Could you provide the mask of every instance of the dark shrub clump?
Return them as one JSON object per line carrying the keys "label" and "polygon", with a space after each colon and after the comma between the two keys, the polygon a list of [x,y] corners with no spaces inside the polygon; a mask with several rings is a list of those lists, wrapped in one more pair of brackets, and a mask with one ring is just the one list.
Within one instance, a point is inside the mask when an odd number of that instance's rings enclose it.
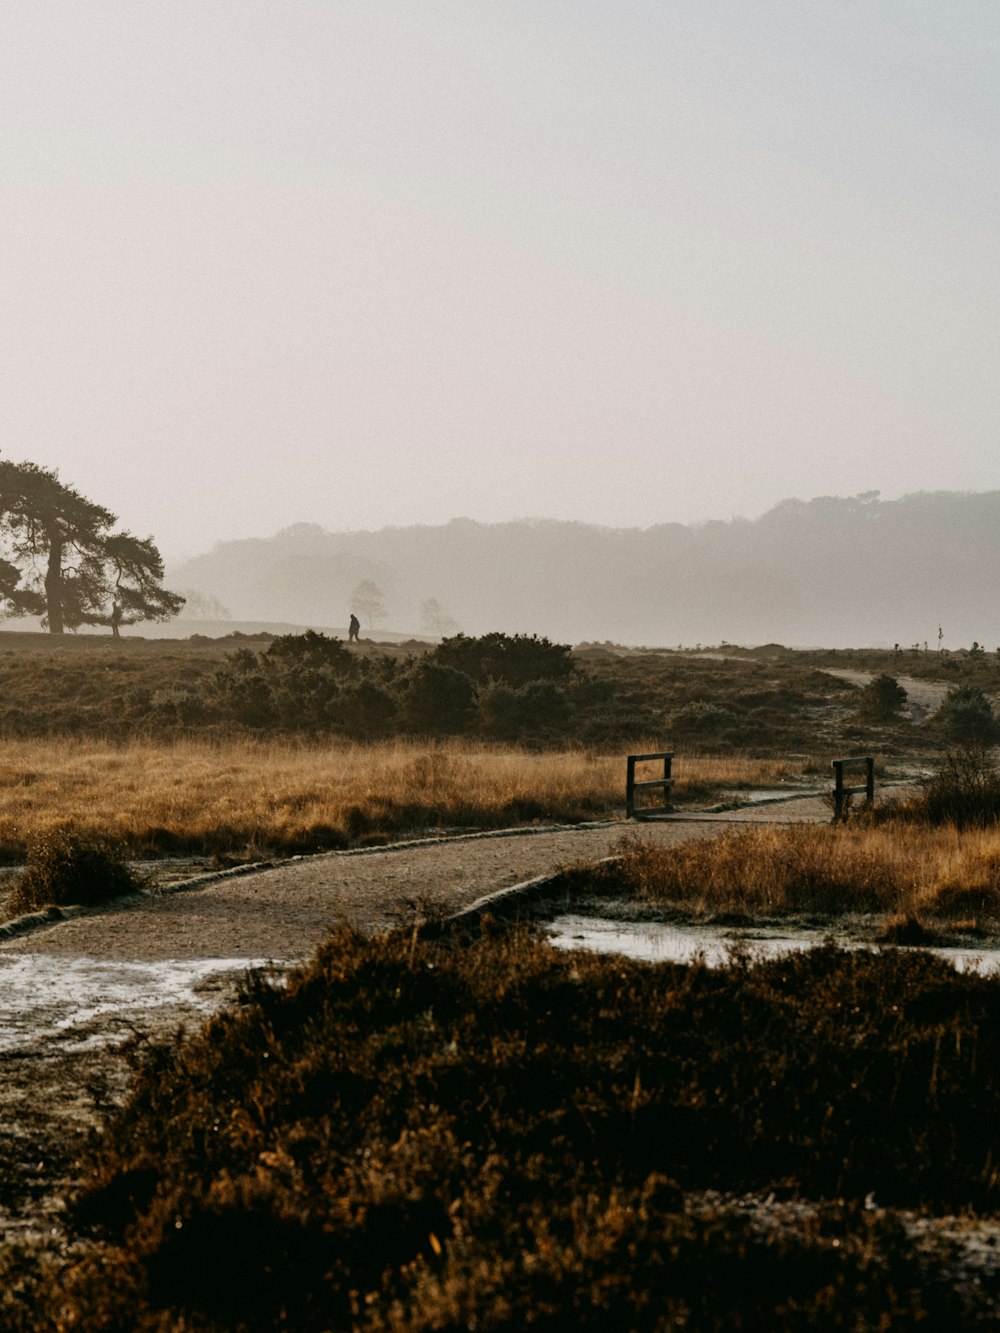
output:
{"label": "dark shrub clump", "polygon": [[[56,1306],[65,1327],[155,1331],[187,1329],[405,1330],[636,1329],[959,1327],[962,1316],[954,1288],[908,1239],[891,1206],[995,1209],[1000,1199],[996,1129],[1000,1112],[1000,985],[919,954],[843,953],[829,947],[761,965],[655,967],[553,950],[525,934],[495,933],[487,922],[483,939],[421,938],[405,931],[372,940],[341,930],[283,990],[251,978],[238,1007],[214,1017],[198,1037],[149,1051],[128,1103],[100,1137],[75,1217],[102,1240],[49,1290],[32,1289],[39,1329]],[[818,1201],[794,1226],[759,1227],[745,1211],[705,1200],[702,1190],[751,1191]]]}
{"label": "dark shrub clump", "polygon": [[915,816],[935,825],[951,823],[959,828],[988,826],[1000,820],[1000,773],[996,766],[993,753],[988,747],[972,745],[947,754],[939,770],[930,778],[917,798],[901,809],[902,817]]}
{"label": "dark shrub clump", "polygon": [[93,905],[134,892],[142,887],[141,881],[124,862],[120,849],[108,840],[82,835],[66,829],[49,832],[30,845],[25,869],[14,889],[11,906],[18,912],[30,911],[53,905]]}
{"label": "dark shrub clump", "polygon": [[936,715],[936,721],[953,740],[966,744],[994,745],[1000,737],[1000,727],[989,699],[979,687],[968,685],[963,685],[950,690]]}
{"label": "dark shrub clump", "polygon": [[862,720],[873,722],[888,722],[897,718],[906,702],[907,693],[894,677],[886,673],[877,674],[860,692],[858,712]]}

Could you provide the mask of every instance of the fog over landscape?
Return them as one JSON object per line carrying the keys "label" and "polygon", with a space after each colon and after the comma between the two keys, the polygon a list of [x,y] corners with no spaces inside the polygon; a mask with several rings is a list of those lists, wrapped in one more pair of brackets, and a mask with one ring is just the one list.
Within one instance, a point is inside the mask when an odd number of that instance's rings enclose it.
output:
{"label": "fog over landscape", "polygon": [[[776,525],[764,516],[787,499],[880,491],[884,504],[918,492],[989,491],[997,486],[999,287],[1000,9],[927,0],[626,3],[451,0],[272,4],[259,0],[124,6],[104,0],[44,4],[6,6],[0,18],[0,115],[4,129],[0,451],[48,467],[155,540],[173,568],[223,542],[274,537],[274,552],[302,544],[332,562],[327,599],[269,573],[261,587],[217,585],[222,600],[289,619],[339,620],[348,563],[384,575],[392,623],[412,629],[420,600],[436,595],[467,628],[503,617],[574,636],[585,634],[590,577],[596,636],[822,635],[841,620],[790,616],[794,599],[779,578],[731,595],[741,614],[694,584],[684,609],[678,579]],[[840,634],[926,637],[946,611],[911,587],[914,615],[863,615]],[[467,597],[443,545],[472,556],[482,543],[517,548],[495,570],[484,553],[482,606]],[[548,561],[558,532],[581,578],[514,575],[534,548]],[[831,557],[816,550],[814,598],[847,597]],[[441,526],[443,570],[422,566]]]}
{"label": "fog over landscape", "polygon": [[989,0],[18,0],[0,4],[0,1266],[0,1333],[534,1330],[949,1330],[1000,1327],[1000,2]]}
{"label": "fog over landscape", "polygon": [[484,633],[501,626],[573,641],[611,639],[630,644],[761,643],[840,646],[928,643],[947,647],[1000,644],[1000,614],[995,591],[1000,585],[1000,492],[918,494],[896,501],[881,501],[875,492],[853,497],[787,500],[759,519],[622,529],[546,520],[487,525],[463,519],[439,526],[389,528],[376,532],[331,533],[317,525],[297,524],[267,539],[227,543],[170,571],[175,587],[203,590],[239,621],[286,621],[338,630],[345,626],[351,593],[366,578],[382,591],[385,614],[364,632]]}

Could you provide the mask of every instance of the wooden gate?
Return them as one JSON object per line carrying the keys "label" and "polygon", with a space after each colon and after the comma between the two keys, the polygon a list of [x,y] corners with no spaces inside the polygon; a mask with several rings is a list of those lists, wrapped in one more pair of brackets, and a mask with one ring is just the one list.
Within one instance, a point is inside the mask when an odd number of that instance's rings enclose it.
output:
{"label": "wooden gate", "polygon": [[[673,752],[659,752],[646,754],[627,756],[626,812],[627,818],[642,818],[670,811],[669,796],[673,782],[672,767]],[[661,760],[663,764],[662,777],[652,780],[643,780],[637,781],[635,776],[636,764]],[[658,806],[646,806],[636,807],[636,792],[646,789],[657,789],[662,792],[662,804]]]}
{"label": "wooden gate", "polygon": [[[869,805],[874,801],[874,758],[869,755],[832,760],[835,777],[833,794],[834,806],[834,822],[839,822],[844,816],[847,802],[851,796],[864,793]],[[844,786],[844,769],[856,769],[863,767],[866,771],[865,785]]]}

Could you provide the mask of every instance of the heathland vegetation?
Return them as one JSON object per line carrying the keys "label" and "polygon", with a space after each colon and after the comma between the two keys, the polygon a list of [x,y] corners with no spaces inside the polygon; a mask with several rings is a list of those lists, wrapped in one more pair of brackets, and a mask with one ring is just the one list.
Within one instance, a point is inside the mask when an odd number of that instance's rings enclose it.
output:
{"label": "heathland vegetation", "polygon": [[[505,826],[534,821],[574,822],[620,812],[624,798],[624,768],[620,755],[572,748],[554,752],[452,740],[430,747],[411,739],[357,744],[332,741],[322,746],[293,740],[241,737],[228,740],[191,738],[173,742],[131,740],[114,743],[74,738],[7,742],[0,767],[0,861],[20,861],[35,840],[67,826],[90,835],[111,837],[133,856],[200,854],[242,860],[381,842],[389,837]],[[757,784],[768,786],[803,774],[803,762],[691,754],[678,763],[675,800],[683,802]]]}
{"label": "heathland vegetation", "polygon": [[868,918],[863,933],[901,942],[926,943],[942,932],[995,937],[1000,929],[1000,771],[990,747],[968,745],[946,754],[935,773],[908,796],[851,812],[838,823],[745,826],[707,844],[693,842],[668,849],[625,836],[615,860],[575,872],[565,881],[564,892],[586,910],[599,911],[609,901],[637,904],[654,915],[725,921],[789,917],[841,925],[847,916]]}
{"label": "heathland vegetation", "polygon": [[[674,801],[681,805],[751,786],[773,787],[786,778],[823,781],[833,756],[871,749],[891,768],[934,765],[958,736],[948,723],[993,712],[982,687],[1000,684],[1000,665],[973,655],[933,657],[939,677],[966,704],[915,725],[899,710],[900,686],[889,678],[887,708],[870,708],[869,691],[830,675],[809,656],[772,648],[747,653],[725,648],[712,655],[620,650],[609,644],[570,647],[529,635],[453,636],[439,644],[347,645],[318,634],[176,641],[0,633],[0,788],[0,859],[21,860],[30,842],[62,825],[119,841],[130,855],[203,854],[247,858],[344,846],[443,829],[483,828],[534,820],[580,820],[622,810],[625,752],[634,749],[676,750]],[[891,677],[892,653],[866,659],[868,671]]]}
{"label": "heathland vegetation", "polygon": [[[691,749],[776,755],[823,746],[837,749],[872,741],[888,752],[928,752],[954,736],[933,724],[914,729],[900,713],[899,676],[937,681],[980,710],[1000,685],[1000,658],[976,654],[924,654],[900,660],[895,653],[798,653],[773,645],[748,651],[725,646],[709,652],[625,650],[609,644],[562,645],[534,635],[494,633],[474,638],[458,634],[438,643],[348,644],[309,631],[299,635],[154,640],[0,633],[0,733],[7,737],[74,736],[111,739],[238,735],[336,738],[365,741],[401,736],[423,739],[453,736],[538,747],[618,747],[635,742],[679,743]],[[830,668],[859,670],[889,679],[890,707],[870,711],[867,692],[828,673]]]}
{"label": "heathland vegetation", "polygon": [[587,873],[575,890],[584,897],[621,899],[700,918],[731,920],[793,915],[832,922],[854,913],[877,917],[891,933],[905,922],[995,932],[1000,926],[1000,832],[995,825],[960,833],[952,823],[931,827],[906,818],[905,808],[875,823],[745,827],[707,844],[693,843],[667,850],[626,839],[616,862]]}
{"label": "heathland vegetation", "polygon": [[968,1281],[917,1209],[992,1212],[999,1206],[995,1127],[1000,1116],[1000,985],[921,955],[819,950],[760,965],[739,961],[720,971],[557,953],[529,933],[486,928],[479,938],[445,928],[367,938],[341,930],[283,987],[252,980],[238,1006],[215,1017],[192,1039],[146,1051],[127,1102],[94,1143],[71,1217],[77,1239],[70,1265],[22,1248],[5,1255],[4,1327],[162,1330],[405,1330],[841,1328],[956,1328],[989,1317],[997,1286],[987,1270]]}
{"label": "heathland vegetation", "polygon": [[[937,1214],[993,1215],[1000,1205],[995,1126],[1000,1112],[1000,981],[957,972],[926,954],[819,949],[765,964],[737,954],[726,967],[651,965],[553,951],[530,927],[480,918],[466,925],[434,921],[373,938],[340,930],[285,984],[250,977],[239,1001],[188,1038],[138,1051],[132,1090],[90,1146],[68,1217],[73,1263],[30,1241],[0,1253],[3,1324],[13,1330],[397,1330],[844,1328],[988,1327],[999,1281],[988,1266],[969,1281],[930,1221]],[[707,657],[568,647],[525,636],[452,637],[437,648],[357,649],[315,635],[223,644],[70,643],[54,654],[34,643],[0,647],[8,735],[0,777],[10,822],[0,828],[0,849],[13,858],[42,830],[24,885],[31,896],[121,850],[266,854],[445,828],[620,811],[623,745],[673,743],[678,750],[676,799],[829,770],[829,755],[866,745],[891,762],[935,764],[939,774],[914,797],[834,825],[752,829],[664,853],[626,840],[616,863],[567,871],[558,892],[585,907],[627,897],[644,913],[746,921],[791,914],[825,924],[852,912],[873,918],[886,940],[917,941],[942,930],[994,934],[1000,921],[1000,784],[988,749],[952,751],[954,717],[914,725],[885,660],[868,669],[887,678],[867,692],[779,651]],[[985,676],[964,677],[961,663],[939,678],[986,701]],[[548,700],[530,725],[497,699]],[[71,728],[73,689],[90,691]]]}

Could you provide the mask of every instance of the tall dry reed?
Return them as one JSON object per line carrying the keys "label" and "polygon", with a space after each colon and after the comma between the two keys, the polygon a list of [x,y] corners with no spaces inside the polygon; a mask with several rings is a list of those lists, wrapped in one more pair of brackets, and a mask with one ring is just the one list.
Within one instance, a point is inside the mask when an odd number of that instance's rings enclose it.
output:
{"label": "tall dry reed", "polygon": [[[429,746],[403,739],[368,745],[337,742],[316,744],[248,739],[106,742],[65,739],[5,741],[0,762],[0,856],[19,860],[29,842],[60,826],[107,836],[137,852],[222,851],[255,854],[266,849],[292,851],[344,845],[347,840],[448,827],[494,827],[534,820],[576,820],[620,814],[624,804],[625,756],[574,750],[538,753],[458,740]],[[797,767],[777,762],[690,757],[678,764],[677,801],[721,787],[755,782],[766,786]]]}
{"label": "tall dry reed", "polygon": [[661,849],[630,838],[622,840],[621,887],[643,901],[680,904],[698,913],[882,913],[902,915],[1000,919],[1000,829],[960,831],[953,827],[796,825],[747,827],[711,841]]}

